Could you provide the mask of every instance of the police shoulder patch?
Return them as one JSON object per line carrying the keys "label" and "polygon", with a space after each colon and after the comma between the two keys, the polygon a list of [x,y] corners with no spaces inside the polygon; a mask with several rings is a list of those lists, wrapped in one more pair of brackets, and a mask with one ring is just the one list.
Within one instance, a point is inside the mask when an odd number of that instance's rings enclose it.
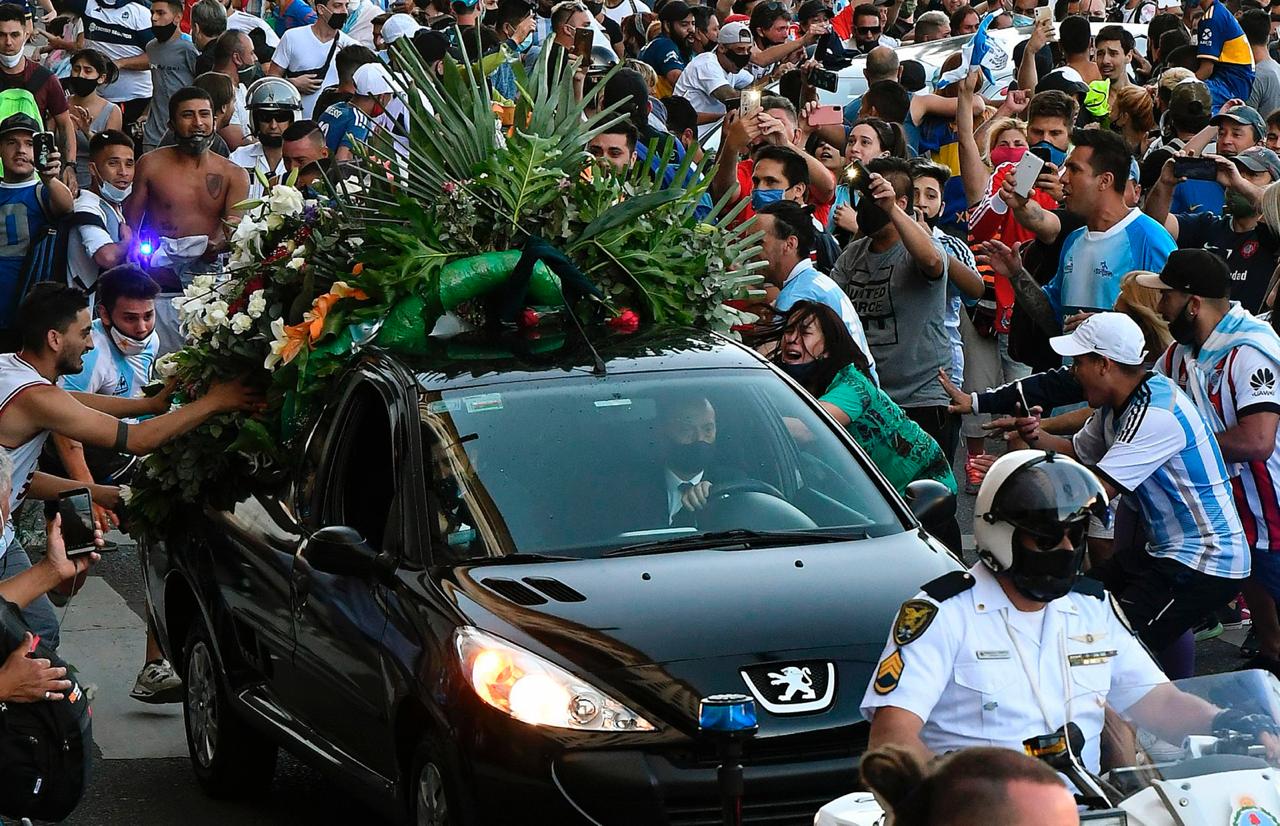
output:
{"label": "police shoulder patch", "polygon": [[936,616],[939,609],[937,604],[924,599],[912,599],[902,604],[897,615],[893,629],[893,640],[899,646],[906,645],[921,636]]}
{"label": "police shoulder patch", "polygon": [[904,663],[900,649],[895,648],[893,652],[880,663],[873,685],[876,693],[882,695],[892,692],[898,685],[904,669]]}
{"label": "police shoulder patch", "polygon": [[972,588],[975,583],[974,576],[966,571],[952,571],[937,578],[924,585],[922,589],[929,597],[938,602],[942,602]]}
{"label": "police shoulder patch", "polygon": [[1078,593],[1090,596],[1100,600],[1106,600],[1106,593],[1104,585],[1100,581],[1084,576],[1080,576],[1076,580],[1071,589],[1072,592]]}

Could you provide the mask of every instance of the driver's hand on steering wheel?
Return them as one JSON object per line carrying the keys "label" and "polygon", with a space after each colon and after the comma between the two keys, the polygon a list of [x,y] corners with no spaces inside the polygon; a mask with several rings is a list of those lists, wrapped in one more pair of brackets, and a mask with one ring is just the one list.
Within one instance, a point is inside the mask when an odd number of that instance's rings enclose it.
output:
{"label": "driver's hand on steering wheel", "polygon": [[705,480],[691,486],[681,494],[681,504],[683,509],[691,511],[697,511],[703,509],[707,503],[711,487],[710,483]]}

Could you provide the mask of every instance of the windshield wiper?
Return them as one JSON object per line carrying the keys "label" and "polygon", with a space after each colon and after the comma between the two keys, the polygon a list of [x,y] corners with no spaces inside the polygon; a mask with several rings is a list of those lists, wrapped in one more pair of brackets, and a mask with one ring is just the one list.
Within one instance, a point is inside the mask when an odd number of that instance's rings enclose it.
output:
{"label": "windshield wiper", "polygon": [[475,566],[551,562],[568,561],[580,561],[582,557],[575,557],[559,555],[550,555],[535,553],[518,552],[498,557],[479,557],[460,561],[457,565]]}
{"label": "windshield wiper", "polygon": [[868,534],[864,531],[851,531],[835,532],[816,530],[778,531],[760,531],[745,529],[736,529],[725,531],[704,533],[695,535],[648,542],[624,546],[604,553],[603,557],[614,557],[715,548],[727,545],[741,544],[745,547],[779,547],[791,545],[853,541],[867,538]]}

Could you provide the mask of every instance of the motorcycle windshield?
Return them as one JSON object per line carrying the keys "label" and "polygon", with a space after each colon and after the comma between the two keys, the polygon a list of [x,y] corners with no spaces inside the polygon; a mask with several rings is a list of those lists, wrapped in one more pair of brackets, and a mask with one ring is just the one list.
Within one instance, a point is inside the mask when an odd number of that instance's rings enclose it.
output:
{"label": "motorcycle windshield", "polygon": [[[1226,772],[1280,766],[1280,683],[1274,675],[1257,669],[1189,678],[1155,685],[1111,686],[1104,690],[1086,690],[1075,693],[1070,704],[1076,709],[1100,709],[1103,717],[1098,758],[1101,777],[1126,798],[1159,781],[1171,781]],[[1093,743],[1080,747],[1090,768]],[[1088,719],[1077,711],[1073,719]]]}

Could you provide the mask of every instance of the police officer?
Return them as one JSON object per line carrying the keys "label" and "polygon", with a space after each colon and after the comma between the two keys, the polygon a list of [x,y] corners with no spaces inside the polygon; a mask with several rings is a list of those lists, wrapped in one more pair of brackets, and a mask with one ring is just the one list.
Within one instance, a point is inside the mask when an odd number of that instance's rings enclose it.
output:
{"label": "police officer", "polygon": [[238,147],[229,158],[239,166],[248,170],[250,181],[249,198],[262,197],[262,185],[256,173],[260,172],[273,182],[282,179],[285,171],[283,159],[283,135],[287,128],[298,118],[301,111],[301,96],[296,87],[282,78],[267,77],[254,82],[246,92],[246,107],[248,111],[251,131],[258,141]]}
{"label": "police officer", "polygon": [[1210,732],[1219,709],[1173,688],[1132,631],[1113,599],[1094,580],[1079,580],[1090,514],[1103,514],[1108,499],[1096,476],[1071,459],[1045,451],[1024,450],[1007,453],[993,464],[979,491],[975,506],[974,535],[981,561],[966,572],[951,572],[925,585],[922,593],[902,605],[885,650],[863,700],[862,712],[871,722],[870,746],[896,744],[924,756],[972,746],[1001,746],[1021,750],[1024,739],[1053,732],[1070,721],[1078,725],[1086,739],[1081,757],[1087,769],[1097,772],[1105,705],[1134,717],[1146,727],[1179,743],[1187,733]]}

